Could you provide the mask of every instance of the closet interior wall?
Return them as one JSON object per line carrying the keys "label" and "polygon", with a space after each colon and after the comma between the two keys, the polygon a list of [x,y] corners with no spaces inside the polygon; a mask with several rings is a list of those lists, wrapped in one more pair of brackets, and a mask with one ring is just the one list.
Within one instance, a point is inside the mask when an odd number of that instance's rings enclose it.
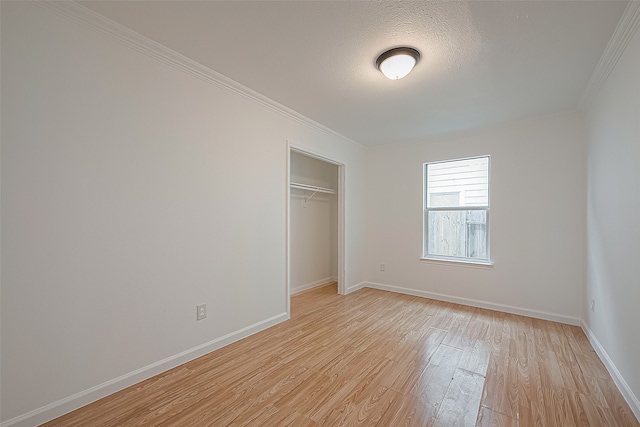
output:
{"label": "closet interior wall", "polygon": [[[292,150],[290,164],[290,180],[292,185],[290,191],[290,293],[295,293],[322,285],[337,280],[338,272],[338,208],[337,204],[338,166],[303,154]],[[321,187],[323,189],[333,190],[333,194],[327,192],[296,188],[296,184]]]}

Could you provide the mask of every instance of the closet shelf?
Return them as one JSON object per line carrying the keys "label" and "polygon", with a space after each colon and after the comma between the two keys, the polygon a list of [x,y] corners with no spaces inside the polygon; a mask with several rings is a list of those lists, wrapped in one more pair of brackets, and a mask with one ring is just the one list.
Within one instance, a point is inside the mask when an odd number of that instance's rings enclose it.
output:
{"label": "closet shelf", "polygon": [[299,183],[291,182],[289,187],[293,188],[305,190],[309,191],[325,193],[332,194],[336,194],[336,191],[332,189],[304,184]]}

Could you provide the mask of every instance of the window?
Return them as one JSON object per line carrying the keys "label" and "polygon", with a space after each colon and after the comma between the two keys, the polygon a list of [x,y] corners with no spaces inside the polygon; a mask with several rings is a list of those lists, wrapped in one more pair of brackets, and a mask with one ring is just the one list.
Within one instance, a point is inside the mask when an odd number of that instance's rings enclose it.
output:
{"label": "window", "polygon": [[438,259],[485,263],[489,263],[489,156],[473,158],[429,163],[424,163],[424,181],[425,185],[424,202],[424,225],[423,258]]}

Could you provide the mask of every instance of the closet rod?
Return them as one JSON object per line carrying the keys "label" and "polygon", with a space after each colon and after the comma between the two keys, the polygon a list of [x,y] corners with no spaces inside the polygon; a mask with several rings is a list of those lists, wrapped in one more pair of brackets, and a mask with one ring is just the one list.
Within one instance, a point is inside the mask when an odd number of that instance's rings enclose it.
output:
{"label": "closet rod", "polygon": [[336,194],[336,191],[332,189],[322,187],[314,186],[303,184],[291,182],[289,187],[293,188],[305,190],[309,191],[326,193],[331,194]]}

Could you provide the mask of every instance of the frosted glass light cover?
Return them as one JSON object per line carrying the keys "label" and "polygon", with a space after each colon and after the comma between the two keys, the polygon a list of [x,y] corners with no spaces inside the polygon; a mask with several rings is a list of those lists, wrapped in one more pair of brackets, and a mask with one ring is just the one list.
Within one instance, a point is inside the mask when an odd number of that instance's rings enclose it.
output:
{"label": "frosted glass light cover", "polygon": [[410,73],[416,63],[415,58],[407,54],[400,54],[389,57],[380,64],[380,70],[388,79],[401,79]]}

